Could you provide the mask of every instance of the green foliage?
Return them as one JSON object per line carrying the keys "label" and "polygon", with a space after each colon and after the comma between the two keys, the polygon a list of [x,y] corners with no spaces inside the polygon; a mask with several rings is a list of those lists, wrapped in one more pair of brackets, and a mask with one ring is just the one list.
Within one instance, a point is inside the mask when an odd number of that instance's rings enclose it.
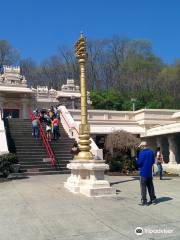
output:
{"label": "green foliage", "polygon": [[112,172],[122,172],[122,166],[123,168],[122,163],[119,159],[112,159],[109,163],[109,170]]}
{"label": "green foliage", "polygon": [[142,89],[135,93],[129,92],[124,93],[112,90],[110,92],[104,91],[99,91],[97,92],[93,91],[90,96],[91,98],[93,108],[96,109],[114,110],[125,111],[132,111],[132,104],[131,99],[134,98],[136,99],[135,103],[136,109],[137,110],[145,108],[150,109],[168,109],[166,108],[179,109],[180,107],[180,101],[176,101],[179,100],[166,92],[160,92],[153,90],[149,91],[145,90]]}
{"label": "green foliage", "polygon": [[127,174],[128,173],[132,172],[136,170],[135,160],[129,156],[125,154],[124,155],[120,155],[116,157],[109,157],[107,161],[107,162],[109,165],[110,171],[113,172],[119,172]]}
{"label": "green foliage", "polygon": [[11,171],[11,168],[13,164],[17,164],[18,162],[17,158],[15,154],[10,153],[8,154],[0,155],[0,172],[4,175],[2,176],[7,177]]}
{"label": "green foliage", "polygon": [[115,91],[116,90],[112,90],[110,91],[105,91],[91,92],[90,99],[91,97],[92,105],[97,109],[102,109],[107,110],[111,109],[114,110],[120,110],[122,109],[123,99],[119,92]]}
{"label": "green foliage", "polygon": [[11,165],[12,164],[17,164],[18,162],[16,155],[12,153],[8,153],[10,154],[6,154],[0,155],[0,163],[2,161],[6,161],[7,162]]}

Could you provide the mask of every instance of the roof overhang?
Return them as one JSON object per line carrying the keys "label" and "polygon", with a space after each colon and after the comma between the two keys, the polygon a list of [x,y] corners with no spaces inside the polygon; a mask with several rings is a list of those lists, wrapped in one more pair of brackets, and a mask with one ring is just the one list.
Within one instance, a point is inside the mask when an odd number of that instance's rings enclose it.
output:
{"label": "roof overhang", "polygon": [[149,137],[163,135],[169,134],[176,133],[180,132],[180,122],[176,123],[168,124],[162,126],[154,127],[148,130],[147,130],[145,134],[142,134],[142,137]]}
{"label": "roof overhang", "polygon": [[0,92],[4,92],[8,93],[6,92],[13,93],[24,93],[29,94],[27,93],[31,94],[35,94],[34,93],[30,88],[22,87],[14,87],[4,86],[0,86]]}
{"label": "roof overhang", "polygon": [[59,98],[65,97],[70,98],[74,97],[75,98],[80,98],[81,97],[81,93],[79,92],[69,92],[57,91],[57,98],[56,96],[57,100]]}

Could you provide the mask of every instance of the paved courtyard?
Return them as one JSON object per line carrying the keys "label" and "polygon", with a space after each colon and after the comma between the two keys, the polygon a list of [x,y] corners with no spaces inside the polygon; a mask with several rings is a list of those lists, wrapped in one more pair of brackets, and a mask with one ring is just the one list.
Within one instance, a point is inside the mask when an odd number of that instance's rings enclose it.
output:
{"label": "paved courtyard", "polygon": [[[48,176],[35,176],[25,179],[0,182],[0,239],[5,240],[85,240],[89,239],[94,240],[110,240],[143,239],[180,239],[180,177],[168,178],[162,181],[158,179],[154,180],[156,192],[159,202],[155,205],[147,206],[143,207],[138,205],[139,199],[139,182],[136,177],[129,177],[115,176],[107,177],[117,190],[117,196],[113,197],[95,198],[90,198],[80,195],[75,195],[69,192],[63,187],[63,183],[66,179],[68,175],[50,175]],[[136,227],[142,227],[144,233],[139,236],[135,234]],[[151,233],[154,231],[159,231],[159,233]]]}

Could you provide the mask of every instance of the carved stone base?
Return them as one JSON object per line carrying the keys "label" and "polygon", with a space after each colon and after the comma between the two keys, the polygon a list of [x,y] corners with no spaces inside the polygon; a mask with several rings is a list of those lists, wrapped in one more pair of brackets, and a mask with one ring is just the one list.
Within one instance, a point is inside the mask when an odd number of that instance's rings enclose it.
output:
{"label": "carved stone base", "polygon": [[167,163],[169,164],[162,164],[163,170],[170,173],[178,174],[180,177],[180,164],[175,163],[177,164],[172,163],[174,164],[170,163]]}
{"label": "carved stone base", "polygon": [[106,164],[105,164],[103,160],[89,160],[85,161],[79,160],[72,160],[67,166],[68,169],[71,169],[71,175],[67,180],[64,185],[67,189],[74,193],[80,193],[85,195],[89,197],[111,196],[116,194],[116,190],[115,189],[110,187],[110,185],[108,181],[104,179],[104,171],[108,169],[110,167]]}

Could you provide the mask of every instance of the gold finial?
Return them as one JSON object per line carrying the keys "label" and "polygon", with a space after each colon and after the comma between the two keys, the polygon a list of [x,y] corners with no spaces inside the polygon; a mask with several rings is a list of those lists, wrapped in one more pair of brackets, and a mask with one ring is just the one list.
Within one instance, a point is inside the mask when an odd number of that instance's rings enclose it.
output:
{"label": "gold finial", "polygon": [[81,32],[79,40],[76,42],[75,47],[76,53],[76,57],[81,61],[85,60],[83,61],[85,61],[86,56],[87,58],[86,49],[86,40],[82,32]]}
{"label": "gold finial", "polygon": [[80,38],[84,38],[83,31],[81,31],[80,34]]}

